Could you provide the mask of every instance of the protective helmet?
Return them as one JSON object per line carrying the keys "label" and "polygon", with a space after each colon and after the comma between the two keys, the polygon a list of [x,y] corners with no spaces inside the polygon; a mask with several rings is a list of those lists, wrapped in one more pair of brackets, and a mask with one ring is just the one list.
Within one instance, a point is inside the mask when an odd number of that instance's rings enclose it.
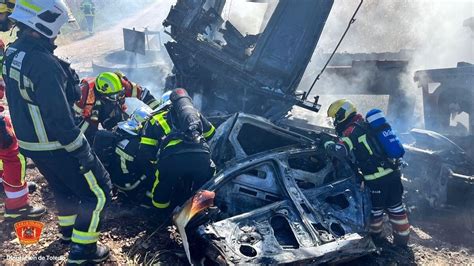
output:
{"label": "protective helmet", "polygon": [[95,88],[98,93],[112,100],[118,100],[119,96],[120,98],[124,92],[124,88],[123,88],[121,80],[118,75],[112,72],[103,72],[97,76],[96,81]]}
{"label": "protective helmet", "polygon": [[173,91],[166,91],[161,97],[161,103],[163,104],[168,102],[169,100],[170,102],[170,96],[172,92]]}
{"label": "protective helmet", "polygon": [[63,0],[21,0],[16,4],[12,14],[8,17],[16,22],[20,22],[38,32],[48,38],[55,38],[59,33],[60,29],[68,20],[69,9]]}
{"label": "protective helmet", "polygon": [[143,106],[135,110],[127,121],[121,122],[118,124],[118,128],[124,131],[129,134],[136,135],[137,135],[143,124],[150,116],[152,112],[151,108],[147,106]]}
{"label": "protective helmet", "polygon": [[350,101],[346,99],[341,99],[332,103],[329,107],[327,112],[327,116],[334,119],[334,124],[335,126],[345,121],[349,118],[349,116],[356,113],[357,111],[355,105]]}
{"label": "protective helmet", "polygon": [[0,0],[0,13],[12,13],[15,6],[15,4],[16,0]]}

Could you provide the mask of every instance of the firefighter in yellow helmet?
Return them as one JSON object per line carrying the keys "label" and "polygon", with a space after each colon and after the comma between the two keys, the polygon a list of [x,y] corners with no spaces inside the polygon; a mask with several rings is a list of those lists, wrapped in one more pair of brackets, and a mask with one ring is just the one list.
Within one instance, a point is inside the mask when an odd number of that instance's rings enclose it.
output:
{"label": "firefighter in yellow helmet", "polygon": [[155,99],[153,95],[146,89],[137,84],[132,82],[121,72],[104,72],[95,77],[90,77],[84,78],[81,82],[81,99],[74,104],[74,109],[78,115],[79,123],[82,132],[84,132],[88,140],[92,142],[99,124],[105,129],[110,130],[117,125],[118,122],[123,121],[127,119],[125,101],[125,97],[131,97],[139,99],[153,109],[159,105],[159,101]]}
{"label": "firefighter in yellow helmet", "polygon": [[367,186],[371,193],[371,200],[372,204],[370,230],[375,242],[378,243],[382,240],[381,236],[383,224],[383,213],[387,211],[393,231],[393,241],[395,245],[406,247],[409,238],[410,226],[408,220],[406,211],[402,201],[403,188],[401,180],[401,173],[398,167],[389,160],[384,153],[379,152],[377,142],[374,138],[374,133],[368,123],[361,114],[357,113],[355,105],[350,101],[345,99],[341,99],[332,103],[328,109],[327,116],[333,119],[336,132],[340,140],[338,143],[331,141],[325,142],[325,147],[329,154],[336,157],[343,157],[348,156],[350,152],[353,156],[357,170],[361,173],[360,178],[363,186]]}

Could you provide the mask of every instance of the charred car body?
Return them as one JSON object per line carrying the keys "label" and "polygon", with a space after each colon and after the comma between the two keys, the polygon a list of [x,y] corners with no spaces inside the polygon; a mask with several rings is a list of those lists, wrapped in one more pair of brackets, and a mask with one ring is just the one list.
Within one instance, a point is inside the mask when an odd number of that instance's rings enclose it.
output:
{"label": "charred car body", "polygon": [[211,145],[217,165],[222,169],[193,199],[183,206],[175,216],[174,221],[183,237],[184,244],[191,262],[197,262],[204,258],[223,264],[262,263],[266,264],[285,263],[316,263],[331,262],[352,259],[369,253],[375,250],[367,229],[367,221],[370,211],[370,201],[366,191],[361,191],[351,168],[346,162],[328,159],[323,148],[314,141],[306,137],[278,127],[266,120],[252,115],[236,114],[219,127]]}

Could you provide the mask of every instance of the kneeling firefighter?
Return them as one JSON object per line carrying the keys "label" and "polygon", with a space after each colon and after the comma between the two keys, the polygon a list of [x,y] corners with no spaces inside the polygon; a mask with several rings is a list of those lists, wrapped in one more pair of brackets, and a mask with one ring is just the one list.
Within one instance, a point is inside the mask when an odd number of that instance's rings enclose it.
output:
{"label": "kneeling firefighter", "polygon": [[110,174],[112,183],[123,195],[145,207],[149,207],[150,198],[154,174],[154,165],[148,160],[143,159],[140,155],[139,151],[140,139],[140,131],[144,122],[149,118],[152,111],[150,107],[145,106],[135,110],[127,121],[120,122],[113,131],[100,130],[96,134],[93,147],[99,157]]}
{"label": "kneeling firefighter", "polygon": [[158,159],[154,183],[152,189],[152,203],[159,214],[164,216],[170,213],[174,207],[182,203],[197,189],[212,177],[215,171],[215,167],[211,159],[210,150],[207,141],[211,139],[215,133],[215,128],[209,121],[196,110],[186,89],[174,89],[170,96],[171,106],[167,109],[155,113],[145,124],[142,132],[140,148],[141,152],[147,159],[152,161]]}
{"label": "kneeling firefighter", "polygon": [[357,113],[356,108],[353,103],[348,100],[342,99],[331,104],[328,110],[328,117],[333,119],[337,135],[342,139],[338,144],[331,141],[326,142],[325,146],[328,153],[338,157],[347,157],[350,151],[355,161],[356,166],[363,176],[362,187],[365,185],[370,189],[372,206],[370,230],[375,241],[381,240],[384,210],[388,212],[389,220],[392,226],[395,245],[406,246],[409,238],[410,226],[402,199],[403,189],[399,167],[404,151],[403,147],[385,119],[382,112],[376,109],[369,111],[365,120],[362,115]]}
{"label": "kneeling firefighter", "polygon": [[104,72],[95,77],[90,77],[84,78],[81,82],[81,98],[74,105],[74,109],[78,117],[78,124],[80,125],[81,131],[85,133],[87,139],[92,142],[96,132],[97,132],[99,124],[105,129],[110,130],[117,125],[117,123],[125,120],[128,118],[125,112],[126,107],[125,102],[125,98],[129,97],[138,99],[142,101],[152,109],[156,108],[160,103],[148,90],[135,83],[130,81],[123,73],[117,71],[115,72]]}

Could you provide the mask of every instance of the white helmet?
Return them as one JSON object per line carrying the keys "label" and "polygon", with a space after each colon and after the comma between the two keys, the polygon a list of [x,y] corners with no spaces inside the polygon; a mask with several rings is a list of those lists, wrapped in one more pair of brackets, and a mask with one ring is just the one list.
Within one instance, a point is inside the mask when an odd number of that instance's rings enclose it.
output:
{"label": "white helmet", "polygon": [[55,38],[59,33],[60,28],[66,23],[68,22],[69,16],[69,10],[67,6],[64,2],[64,0],[19,0],[16,4],[12,14],[9,17],[9,18],[22,23],[40,33],[48,38]]}
{"label": "white helmet", "polygon": [[136,109],[127,121],[119,122],[118,124],[118,128],[132,135],[137,135],[139,131],[142,127],[144,122],[148,120],[152,112],[151,108],[147,106],[145,106]]}
{"label": "white helmet", "polygon": [[170,89],[170,91],[166,91],[166,92],[162,94],[161,99],[161,103],[163,104],[167,103],[170,99],[170,96],[172,92]]}

